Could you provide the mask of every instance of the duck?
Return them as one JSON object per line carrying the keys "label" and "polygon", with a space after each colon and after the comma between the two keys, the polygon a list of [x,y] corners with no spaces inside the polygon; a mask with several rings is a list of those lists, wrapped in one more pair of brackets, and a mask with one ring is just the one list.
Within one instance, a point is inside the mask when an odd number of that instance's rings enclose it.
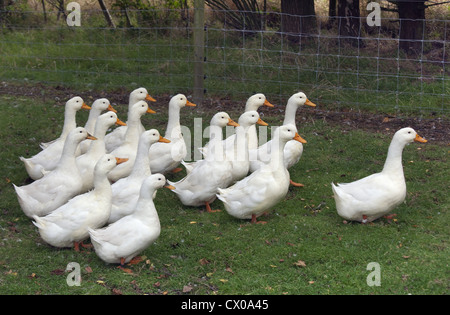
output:
{"label": "duck", "polygon": [[82,179],[76,164],[76,158],[75,153],[78,145],[82,140],[87,139],[96,140],[82,127],[77,127],[70,132],[64,144],[64,148],[59,161],[56,167],[53,171],[49,172],[43,177],[25,186],[17,186],[13,184],[20,205],[25,215],[31,218],[35,215],[39,216],[43,216],[48,214],[66,202],[75,195],[79,194],[82,188]]}
{"label": "duck", "polygon": [[149,161],[149,155],[148,153],[150,146],[158,142],[166,143],[170,143],[170,140],[166,139],[160,135],[159,131],[155,129],[151,129],[141,133],[136,156],[132,171],[128,176],[120,179],[111,185],[113,194],[111,212],[108,221],[109,224],[116,221],[132,212],[139,197],[140,189],[145,178],[151,175],[151,171]]}
{"label": "duck", "polygon": [[31,179],[36,180],[42,178],[46,172],[53,170],[57,165],[67,137],[70,132],[77,127],[76,118],[76,112],[83,108],[87,110],[91,108],[85,103],[81,97],[77,96],[68,100],[65,105],[64,122],[63,128],[59,138],[52,141],[38,153],[30,158],[18,157],[24,164],[26,170]]}
{"label": "duck", "polygon": [[[288,100],[285,111],[285,115],[283,125],[290,124],[295,124],[295,118],[297,109],[304,105],[315,107],[317,105],[310,101],[303,92],[299,92],[292,95]],[[271,141],[269,141],[255,149],[250,149],[250,172],[253,172],[260,167],[262,163],[267,163],[270,159]],[[287,169],[298,163],[303,153],[303,145],[300,141],[291,140],[286,143],[284,150],[284,159]],[[305,185],[290,180],[291,185],[298,187],[302,187]]]}
{"label": "duck", "polygon": [[[81,155],[76,158],[76,164],[80,173],[83,183],[81,194],[93,188],[94,184],[94,168],[97,162],[106,152],[104,140],[106,132],[111,126],[116,125],[122,126],[126,124],[118,118],[116,112],[109,111],[99,116],[96,122],[94,132],[93,134],[96,139],[95,141],[89,140],[90,144],[87,152]],[[85,142],[82,140],[81,144]]]}
{"label": "duck", "polygon": [[[248,98],[246,102],[244,112],[251,111],[257,111],[261,106],[265,106],[273,108],[275,106],[269,102],[266,97],[263,93],[257,93]],[[249,127],[249,130],[247,131],[248,137],[248,145],[250,150],[258,148],[258,138],[255,125]],[[229,149],[233,147],[236,135],[232,134],[224,140],[223,139],[223,144],[226,149]],[[208,149],[209,143],[202,148],[199,148],[200,151],[205,157],[208,153]]]}
{"label": "duck", "polygon": [[414,141],[426,144],[427,140],[418,135],[413,128],[407,127],[398,130],[394,135],[389,146],[387,155],[383,169],[379,172],[349,183],[331,184],[338,215],[347,220],[360,222],[364,224],[375,220],[389,213],[406,199],[406,184],[403,171],[402,158],[403,148]]}
{"label": "duck", "polygon": [[151,113],[151,111],[148,107],[148,104],[144,101],[139,101],[132,106],[130,114],[127,121],[127,128],[124,140],[119,147],[108,153],[128,159],[128,162],[119,165],[108,173],[108,178],[114,182],[129,175],[132,171],[136,156],[141,131],[140,127],[141,117],[146,113]]}
{"label": "duck", "polygon": [[232,162],[232,183],[234,183],[248,175],[250,165],[249,156],[249,139],[256,124],[264,126],[268,126],[268,124],[261,119],[257,111],[245,111],[239,118],[238,122],[239,126],[235,128],[235,133],[234,146],[226,149],[225,158]]}
{"label": "duck", "polygon": [[[96,100],[92,103],[91,108],[89,112],[88,118],[84,126],[87,132],[95,136],[95,128],[96,122],[100,115],[105,111],[110,111],[117,114],[117,110],[111,105],[109,100],[105,98],[101,98]],[[92,142],[88,140],[86,140],[81,142],[79,146],[80,154],[86,153],[91,143]]]}
{"label": "duck", "polygon": [[196,161],[192,166],[186,176],[177,182],[168,181],[169,184],[175,188],[173,191],[184,205],[197,207],[202,206],[206,207],[207,212],[216,212],[219,210],[212,210],[210,204],[215,200],[218,187],[226,187],[232,182],[232,162],[226,159],[222,144],[223,135],[222,128],[231,123],[228,114],[220,112],[212,117],[210,127],[210,136],[211,142],[210,153],[204,159]]}
{"label": "duck", "polygon": [[[214,144],[221,143],[223,136],[223,128],[226,126],[232,126],[237,127],[240,125],[231,119],[228,113],[222,111],[217,113],[211,118],[209,128],[208,126],[209,140],[209,145],[212,149],[216,145]],[[186,173],[190,173],[194,166],[197,161],[189,162],[182,160],[181,163],[186,169]],[[218,153],[221,158],[224,152],[223,151],[219,153],[217,150],[211,149],[214,153]],[[222,147],[217,148],[221,149]]]}
{"label": "duck", "polygon": [[[120,146],[125,139],[126,131],[128,127],[128,122],[126,120],[127,126],[123,126],[116,128],[111,132],[106,135],[105,139],[105,143],[107,152],[111,152],[115,149]],[[133,105],[139,101],[143,101],[156,102],[156,101],[148,92],[146,88],[141,87],[132,91],[129,96],[128,109],[127,117],[131,117],[131,114],[133,110]],[[138,125],[139,132],[140,134],[145,131],[145,127],[143,126],[142,122],[139,122]],[[157,112],[149,108],[149,113],[155,114]]]}
{"label": "duck", "polygon": [[161,226],[157,211],[153,200],[156,190],[163,187],[174,188],[166,185],[166,180],[163,174],[154,174],[149,176],[144,180],[140,189],[139,197],[135,205],[132,213],[105,227],[100,229],[88,228],[89,235],[95,251],[98,257],[105,262],[111,264],[115,264],[119,263],[122,266],[129,262],[156,241],[160,235],[161,230]]}
{"label": "duck", "polygon": [[217,198],[222,201],[226,211],[230,215],[239,219],[251,219],[251,223],[256,223],[265,224],[265,221],[258,221],[257,218],[267,210],[281,201],[286,195],[288,191],[290,183],[290,175],[284,164],[284,146],[290,140],[305,141],[297,132],[295,125],[291,124],[287,124],[276,129],[272,138],[273,142],[271,154],[271,161],[267,164],[262,165],[259,169],[227,188],[218,188]]}
{"label": "duck", "polygon": [[110,182],[107,177],[107,173],[115,167],[125,161],[110,154],[106,154],[97,161],[94,171],[94,189],[86,193],[77,195],[46,216],[41,216],[33,215],[33,223],[38,229],[41,237],[47,244],[59,248],[74,247],[75,251],[79,251],[83,241],[89,238],[89,233],[88,228],[96,229],[105,225],[108,219],[110,214],[112,194]]}
{"label": "duck", "polygon": [[187,153],[186,143],[185,143],[181,129],[180,122],[180,109],[186,106],[195,107],[196,105],[188,100],[186,96],[182,94],[178,94],[169,99],[168,120],[164,138],[170,140],[170,143],[156,143],[149,148],[149,153],[151,173],[160,173],[165,174],[169,172],[176,172],[182,169],[177,167],[179,166]]}

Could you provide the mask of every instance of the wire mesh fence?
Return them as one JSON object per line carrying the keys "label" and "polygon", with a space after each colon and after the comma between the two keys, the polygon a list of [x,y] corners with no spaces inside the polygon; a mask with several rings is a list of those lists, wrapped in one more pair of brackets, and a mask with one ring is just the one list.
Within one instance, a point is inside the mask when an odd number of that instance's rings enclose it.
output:
{"label": "wire mesh fence", "polygon": [[[450,111],[450,21],[445,19],[424,19],[421,38],[410,41],[415,47],[406,53],[401,47],[400,29],[408,23],[395,17],[380,17],[380,26],[370,26],[366,17],[359,17],[359,27],[355,35],[343,35],[340,29],[344,23],[341,17],[314,16],[316,28],[293,33],[281,31],[286,14],[278,12],[266,12],[259,28],[246,26],[247,15],[260,16],[259,12],[206,9],[201,30],[204,40],[200,48],[194,37],[199,28],[195,23],[193,8],[173,9],[155,8],[151,10],[110,10],[114,25],[106,23],[103,10],[81,8],[79,19],[80,26],[69,26],[75,18],[57,11],[9,11],[1,13],[0,64],[0,81],[17,84],[41,83],[53,86],[68,86],[76,89],[111,90],[117,88],[134,88],[145,85],[152,94],[181,92],[189,94],[200,87],[204,97],[228,97],[242,100],[257,92],[262,92],[275,101],[284,101],[291,95],[301,89],[318,105],[341,109],[349,107],[379,111],[421,112],[445,115]],[[231,21],[238,14],[244,23],[238,28]],[[200,62],[203,70],[200,80],[195,70]],[[308,19],[312,16],[293,16],[297,19]],[[198,57],[199,47],[202,54]]]}

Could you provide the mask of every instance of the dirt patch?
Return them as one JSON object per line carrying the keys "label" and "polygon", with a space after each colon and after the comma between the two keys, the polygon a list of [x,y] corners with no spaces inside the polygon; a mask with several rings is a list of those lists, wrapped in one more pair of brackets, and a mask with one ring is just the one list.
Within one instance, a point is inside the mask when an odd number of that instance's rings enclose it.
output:
{"label": "dirt patch", "polygon": [[[341,128],[350,130],[357,129],[375,132],[384,132],[392,134],[392,130],[397,130],[404,127],[412,127],[422,136],[428,140],[438,144],[450,145],[450,121],[447,117],[425,118],[409,116],[396,116],[379,113],[371,113],[362,111],[346,110],[341,108],[340,110],[324,109],[317,107],[313,109],[305,107],[302,111],[302,116],[309,120],[323,120],[332,125],[340,126]],[[72,97],[81,94],[76,91],[64,86],[47,86],[41,83],[35,84],[15,84],[7,82],[0,82],[0,94],[21,97],[26,97],[37,98],[52,105],[59,104]],[[226,110],[232,112],[240,112],[243,107],[242,102],[237,103],[227,98],[214,98],[208,97],[198,110],[203,114],[215,113],[219,110]],[[126,88],[109,91],[87,90],[83,90],[82,96],[88,104],[97,98],[106,97],[114,104],[127,104],[129,92]],[[170,100],[170,95],[151,95],[158,100]],[[261,111],[266,115],[273,115],[273,109],[262,109]],[[281,118],[284,114],[284,106],[280,106],[277,113]]]}

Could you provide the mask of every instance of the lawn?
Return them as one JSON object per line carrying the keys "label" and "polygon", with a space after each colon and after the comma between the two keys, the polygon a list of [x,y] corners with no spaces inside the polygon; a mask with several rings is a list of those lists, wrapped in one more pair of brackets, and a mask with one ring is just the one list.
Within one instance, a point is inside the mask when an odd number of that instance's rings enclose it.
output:
{"label": "lawn", "polygon": [[[346,222],[337,215],[330,185],[331,182],[347,182],[381,170],[394,129],[382,127],[376,132],[365,129],[357,129],[297,112],[298,131],[307,141],[302,159],[291,171],[291,179],[304,184],[304,188],[291,187],[285,199],[267,214],[265,226],[229,217],[220,201],[215,201],[212,206],[223,210],[217,213],[206,213],[204,209],[183,206],[172,191],[161,189],[155,200],[162,227],[160,238],[142,253],[143,261],[136,265],[127,266],[132,272],[128,273],[100,260],[92,250],[55,249],[44,243],[35,227],[20,209],[12,184],[23,185],[30,182],[19,156],[31,156],[39,151],[38,143],[56,138],[61,130],[64,99],[49,98],[44,103],[41,97],[16,96],[12,94],[0,96],[0,137],[3,148],[0,154],[0,281],[0,294],[196,294],[200,295],[249,294],[287,295],[332,294],[448,294],[449,220],[448,210],[450,205],[448,194],[450,174],[448,164],[448,146],[441,141],[422,144],[413,143],[405,148],[403,155],[404,168],[408,191],[406,201],[395,210],[395,220],[380,219],[368,225]],[[203,118],[203,128],[216,110],[225,110],[237,121],[241,106],[202,108],[186,108],[182,110],[181,123],[192,130],[194,118]],[[143,120],[145,127],[164,130],[167,117],[167,96],[152,95],[159,101],[150,107],[158,112],[153,115],[146,115]],[[79,263],[81,270],[81,286],[68,286],[66,267],[71,262]],[[367,267],[372,261],[380,264],[380,286],[368,286],[367,278],[371,272]],[[283,111],[264,109],[264,119],[271,125],[281,124]],[[120,119],[126,120],[126,105],[120,103],[115,105]],[[80,111],[76,118],[81,126],[87,118],[87,111]],[[184,171],[167,177],[176,180],[184,175]],[[427,130],[417,130],[421,136],[427,138]],[[276,104],[278,108],[284,108],[284,104]]]}

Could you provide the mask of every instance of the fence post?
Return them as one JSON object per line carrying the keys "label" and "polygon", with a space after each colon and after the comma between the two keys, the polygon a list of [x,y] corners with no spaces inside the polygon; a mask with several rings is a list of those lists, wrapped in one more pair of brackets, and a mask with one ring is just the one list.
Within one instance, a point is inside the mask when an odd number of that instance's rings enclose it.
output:
{"label": "fence post", "polygon": [[194,28],[193,32],[194,42],[194,82],[193,101],[200,106],[203,101],[204,95],[204,44],[205,40],[204,27],[204,0],[194,0]]}

